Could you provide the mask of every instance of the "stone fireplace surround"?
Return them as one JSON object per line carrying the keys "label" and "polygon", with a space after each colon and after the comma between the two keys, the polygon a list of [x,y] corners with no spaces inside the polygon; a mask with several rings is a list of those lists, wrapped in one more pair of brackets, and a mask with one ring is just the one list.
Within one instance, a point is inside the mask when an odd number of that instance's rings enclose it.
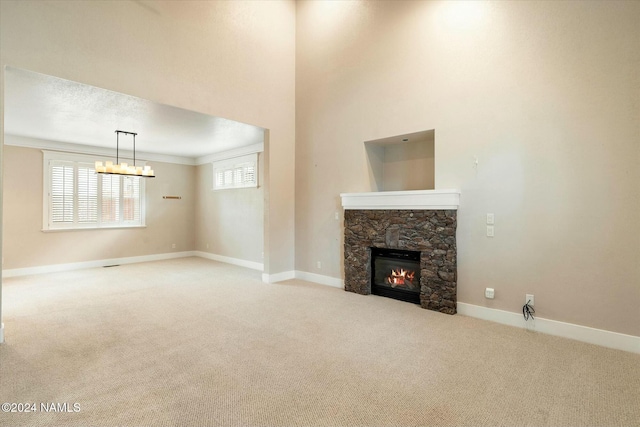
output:
{"label": "stone fireplace surround", "polygon": [[449,314],[456,314],[457,288],[457,259],[456,240],[457,208],[459,204],[459,190],[424,190],[422,191],[402,191],[370,193],[349,193],[341,194],[342,204],[345,209],[345,233],[344,237],[345,259],[345,290],[365,295],[371,294],[371,247],[420,251],[421,282],[420,287],[420,304],[424,308]]}

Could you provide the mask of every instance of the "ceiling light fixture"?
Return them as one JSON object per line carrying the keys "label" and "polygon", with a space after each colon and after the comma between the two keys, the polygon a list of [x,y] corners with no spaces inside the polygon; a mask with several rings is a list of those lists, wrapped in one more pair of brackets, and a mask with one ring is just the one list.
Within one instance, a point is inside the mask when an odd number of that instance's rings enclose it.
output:
{"label": "ceiling light fixture", "polygon": [[[135,138],[138,133],[116,130],[117,140],[116,162],[115,164],[111,161],[106,161],[104,165],[101,161],[95,161],[95,172],[105,174],[129,175],[150,178],[155,178],[154,171],[150,166],[136,166]],[[126,162],[119,163],[119,134],[133,135],[133,165],[129,166]]]}

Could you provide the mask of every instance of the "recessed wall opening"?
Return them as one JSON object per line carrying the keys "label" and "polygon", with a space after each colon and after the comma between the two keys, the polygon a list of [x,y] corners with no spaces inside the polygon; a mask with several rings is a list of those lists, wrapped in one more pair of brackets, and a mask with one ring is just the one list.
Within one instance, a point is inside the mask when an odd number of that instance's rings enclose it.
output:
{"label": "recessed wall opening", "polygon": [[365,142],[366,149],[369,165],[370,180],[373,191],[391,191],[430,190],[435,189],[435,130],[427,130],[419,132],[384,138]]}

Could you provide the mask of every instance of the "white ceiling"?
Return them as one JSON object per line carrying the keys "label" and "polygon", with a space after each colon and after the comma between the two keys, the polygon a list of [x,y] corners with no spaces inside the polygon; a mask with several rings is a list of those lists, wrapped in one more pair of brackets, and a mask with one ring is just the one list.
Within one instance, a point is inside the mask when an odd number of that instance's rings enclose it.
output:
{"label": "white ceiling", "polygon": [[[15,135],[60,142],[109,148],[115,150],[116,142],[115,129],[138,133],[136,137],[136,151],[166,155],[196,158],[263,142],[263,128],[170,106],[92,86],[20,69],[7,67],[5,75],[5,133]],[[120,135],[120,149],[132,150],[132,137]]]}

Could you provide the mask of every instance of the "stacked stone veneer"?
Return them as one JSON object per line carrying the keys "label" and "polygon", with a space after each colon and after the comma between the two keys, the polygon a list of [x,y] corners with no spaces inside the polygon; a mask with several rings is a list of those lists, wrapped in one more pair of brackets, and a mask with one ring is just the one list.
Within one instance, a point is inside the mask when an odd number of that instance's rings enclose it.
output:
{"label": "stacked stone veneer", "polygon": [[345,290],[366,295],[371,294],[371,247],[420,251],[421,284],[420,293],[421,307],[450,314],[456,314],[457,267],[456,238],[456,210],[345,210]]}

